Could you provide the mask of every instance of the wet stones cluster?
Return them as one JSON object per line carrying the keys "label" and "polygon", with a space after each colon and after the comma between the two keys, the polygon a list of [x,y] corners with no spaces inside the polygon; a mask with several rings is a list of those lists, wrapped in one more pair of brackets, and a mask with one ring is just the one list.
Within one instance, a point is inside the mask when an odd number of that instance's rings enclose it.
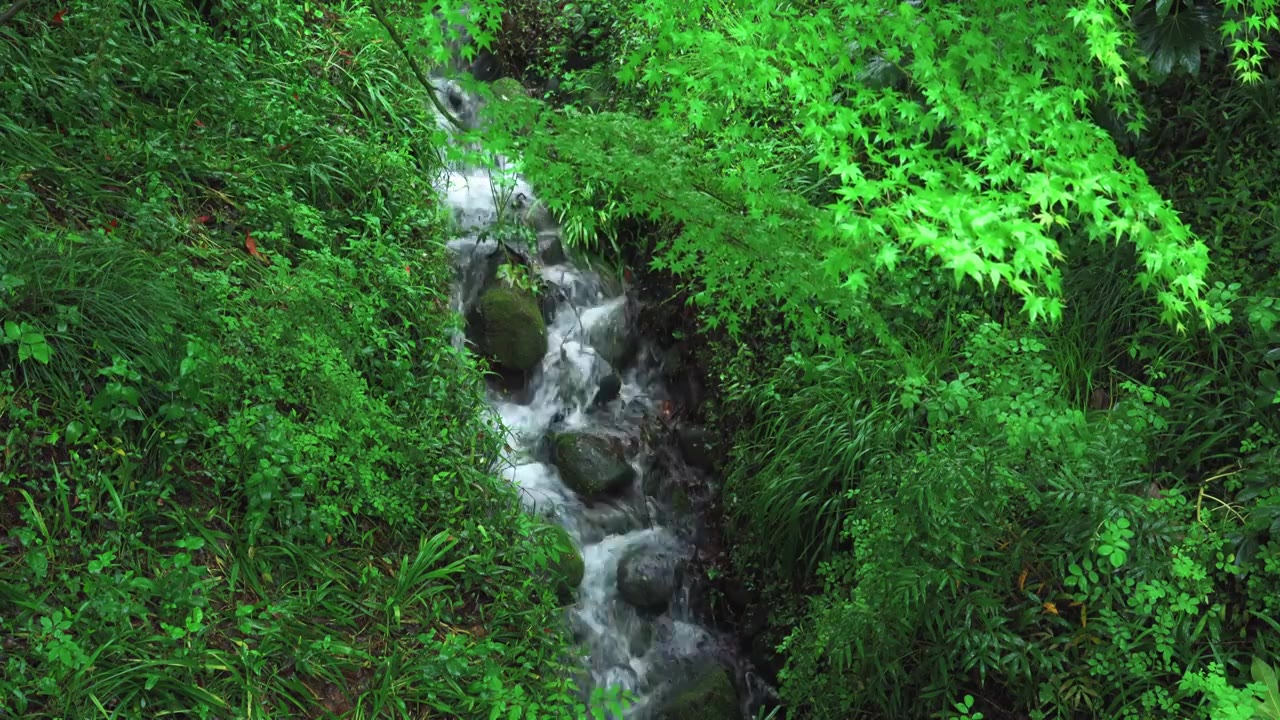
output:
{"label": "wet stones cluster", "polygon": [[[715,439],[707,430],[671,422],[670,371],[652,339],[641,337],[635,324],[641,303],[631,287],[587,258],[565,253],[556,224],[540,211],[532,189],[518,178],[507,188],[485,170],[456,169],[441,190],[457,218],[455,307],[466,320],[466,334],[457,340],[488,360],[493,371],[489,403],[508,436],[507,452],[496,469],[518,487],[525,509],[550,524],[564,552],[552,566],[549,585],[566,607],[567,622],[589,658],[581,679],[586,688],[622,687],[636,699],[625,720],[739,720],[752,710],[753,694],[732,634],[703,626],[689,600],[707,577],[688,572],[701,522],[689,500],[691,477],[705,480],[713,462]],[[526,226],[527,243],[503,240],[502,223],[513,220]],[[672,456],[681,468],[671,472]]]}

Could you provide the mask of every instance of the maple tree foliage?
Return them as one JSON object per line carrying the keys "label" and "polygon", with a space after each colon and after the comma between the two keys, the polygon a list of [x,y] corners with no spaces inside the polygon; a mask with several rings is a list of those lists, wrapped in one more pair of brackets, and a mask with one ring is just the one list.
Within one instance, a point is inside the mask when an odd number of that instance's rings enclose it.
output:
{"label": "maple tree foliage", "polygon": [[[808,311],[816,294],[837,317],[873,319],[849,309],[911,257],[946,267],[956,279],[1015,292],[1031,319],[1062,317],[1061,262],[1082,243],[1124,243],[1135,249],[1140,267],[1135,280],[1154,294],[1168,323],[1213,325],[1216,314],[1204,297],[1209,253],[1116,142],[1098,116],[1120,117],[1120,134],[1142,132],[1146,118],[1133,86],[1183,67],[1195,69],[1214,32],[1231,39],[1239,74],[1250,81],[1267,49],[1259,35],[1276,28],[1270,0],[1227,3],[1213,19],[1163,0],[1152,5],[1105,1],[939,3],[859,2],[819,3],[698,1],[677,4],[655,1],[609,4],[622,29],[613,70],[623,115],[613,118],[559,113],[545,119],[544,132],[519,138],[529,174],[577,235],[588,239],[625,216],[666,217],[684,230],[655,260],[675,269],[698,265],[716,321],[735,325],[736,309],[770,302],[786,307],[794,296]],[[491,41],[500,4],[472,3],[471,15],[479,46]],[[501,147],[504,139],[491,128],[488,142]],[[808,318],[791,318],[812,334]]]}

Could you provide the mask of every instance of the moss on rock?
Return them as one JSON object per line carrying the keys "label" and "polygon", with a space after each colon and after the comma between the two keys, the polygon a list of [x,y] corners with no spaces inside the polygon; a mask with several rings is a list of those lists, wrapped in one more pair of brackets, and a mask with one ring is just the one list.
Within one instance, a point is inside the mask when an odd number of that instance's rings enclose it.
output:
{"label": "moss on rock", "polygon": [[583,579],[585,567],[582,556],[568,531],[558,525],[550,525],[555,550],[560,556],[549,563],[549,567],[558,597],[563,602],[571,602]]}
{"label": "moss on rock", "polygon": [[495,98],[502,100],[506,100],[521,97],[527,97],[527,91],[519,81],[513,78],[505,77],[494,81],[491,86]]}
{"label": "moss on rock", "polygon": [[562,433],[554,436],[553,445],[555,463],[566,486],[584,498],[591,500],[622,491],[635,480],[635,471],[608,439],[604,437],[575,433]]}
{"label": "moss on rock", "polygon": [[693,506],[686,490],[682,487],[675,487],[671,493],[670,500],[671,508],[682,515],[689,515],[693,510]]}
{"label": "moss on rock", "polygon": [[707,668],[701,672],[687,685],[671,697],[658,713],[656,720],[739,720],[741,714],[735,688],[728,672],[723,666],[716,665]]}
{"label": "moss on rock", "polygon": [[474,339],[482,352],[501,366],[514,370],[527,371],[538,365],[547,352],[547,332],[545,323],[536,300],[529,293],[506,287],[497,287],[484,292],[479,299],[477,314],[474,319],[476,335]]}

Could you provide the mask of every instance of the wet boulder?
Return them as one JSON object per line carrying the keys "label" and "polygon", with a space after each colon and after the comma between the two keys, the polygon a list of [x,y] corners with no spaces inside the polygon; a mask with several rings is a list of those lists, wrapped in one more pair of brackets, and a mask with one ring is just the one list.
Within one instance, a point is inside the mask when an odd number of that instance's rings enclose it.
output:
{"label": "wet boulder", "polygon": [[759,597],[757,592],[741,578],[730,575],[721,575],[715,584],[716,588],[728,602],[731,608],[740,613],[744,612],[750,607],[757,602]]}
{"label": "wet boulder", "polygon": [[482,354],[504,368],[521,371],[531,370],[541,362],[547,351],[547,329],[537,302],[529,293],[508,287],[495,287],[484,292],[468,319],[471,338]]}
{"label": "wet boulder", "polygon": [[538,297],[540,309],[545,322],[549,323],[553,322],[561,304],[568,300],[562,289],[554,285],[546,284]]}
{"label": "wet boulder", "polygon": [[661,612],[667,609],[676,583],[676,570],[679,559],[674,553],[666,549],[643,546],[638,546],[631,549],[620,559],[617,574],[618,590],[623,599],[638,609]]}
{"label": "wet boulder", "polygon": [[736,690],[729,672],[723,665],[715,664],[704,667],[693,675],[687,683],[677,687],[655,716],[656,720],[739,720],[742,716]]}
{"label": "wet boulder", "polygon": [[559,347],[558,395],[563,406],[570,410],[575,409],[588,410],[599,391],[600,386],[612,373],[611,369],[595,350],[574,340],[566,340]]}
{"label": "wet boulder", "polygon": [[766,627],[751,640],[750,649],[750,659],[752,663],[763,675],[769,682],[775,682],[785,663],[785,657],[776,649],[782,638],[778,632]]}
{"label": "wet boulder", "polygon": [[568,262],[568,257],[563,245],[561,234],[556,228],[549,231],[540,231],[537,236],[537,247],[539,260],[546,265],[554,265]]}
{"label": "wet boulder", "polygon": [[623,277],[607,267],[593,264],[589,259],[588,264],[597,274],[599,280],[601,293],[607,298],[621,298],[625,293],[626,287]]}
{"label": "wet boulder", "polygon": [[491,88],[494,98],[498,100],[508,100],[520,97],[528,97],[528,92],[518,80],[508,77],[504,77],[494,81],[491,85]]}
{"label": "wet boulder", "polygon": [[702,426],[690,425],[681,425],[676,432],[676,437],[683,457],[686,463],[692,467],[708,472],[713,472],[718,463],[722,460],[722,452],[717,434]]}
{"label": "wet boulder", "polygon": [[501,286],[499,276],[501,266],[505,264],[520,267],[522,272],[529,272],[530,262],[518,249],[504,243],[480,242],[473,239],[452,242],[449,247],[456,253],[455,260],[458,266],[457,277],[462,289],[463,300],[466,307],[474,307],[480,295],[486,290]]}
{"label": "wet boulder", "polygon": [[635,479],[635,469],[626,461],[620,443],[612,442],[609,438],[581,433],[560,433],[552,438],[553,459],[566,486],[587,500],[595,500],[624,491]]}
{"label": "wet boulder", "polygon": [[644,507],[634,503],[600,503],[583,509],[583,516],[589,527],[584,532],[590,532],[593,540],[598,541],[609,535],[624,534],[647,525]]}
{"label": "wet boulder", "polygon": [[[441,115],[438,120],[438,126],[451,132],[456,130],[453,120],[465,129],[474,129],[478,127],[480,99],[475,93],[468,92],[459,81],[448,79],[439,79],[435,84],[435,94],[440,107],[444,108],[448,113],[449,118]],[[440,110],[436,109],[437,115]]]}
{"label": "wet boulder", "polygon": [[631,331],[628,303],[621,297],[611,302],[583,313],[583,322],[586,327],[586,341],[592,347],[615,368],[623,368],[636,349],[635,339]]}
{"label": "wet boulder", "polygon": [[559,599],[563,602],[571,602],[582,581],[584,574],[584,560],[568,531],[558,525],[550,525],[554,549],[558,556],[549,563],[549,570]]}
{"label": "wet boulder", "polygon": [[622,379],[615,373],[610,373],[601,380],[592,401],[592,405],[596,407],[606,405],[619,397],[622,386]]}
{"label": "wet boulder", "polygon": [[684,371],[686,364],[684,360],[682,347],[677,344],[665,349],[656,351],[656,359],[664,380],[671,382],[679,378]]}
{"label": "wet boulder", "polygon": [[628,634],[629,652],[632,657],[643,657],[649,652],[654,643],[655,630],[652,624],[645,623],[640,623],[633,626]]}

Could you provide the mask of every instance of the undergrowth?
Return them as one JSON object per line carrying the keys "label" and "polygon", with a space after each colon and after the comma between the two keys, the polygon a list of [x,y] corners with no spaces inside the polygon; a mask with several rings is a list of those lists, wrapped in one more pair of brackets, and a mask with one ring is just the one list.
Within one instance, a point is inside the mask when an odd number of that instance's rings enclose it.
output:
{"label": "undergrowth", "polygon": [[62,6],[33,2],[0,28],[0,436],[0,718],[245,717],[577,717],[584,713],[571,682],[577,662],[562,633],[557,600],[541,579],[556,550],[489,469],[502,441],[485,416],[479,367],[454,344],[444,217],[432,200],[442,141],[424,92],[385,44],[379,27],[359,3],[148,0],[69,1]]}
{"label": "undergrowth", "polygon": [[[594,70],[614,82],[604,103],[582,87],[569,106],[513,108],[502,139],[525,154],[524,167],[575,243],[625,242],[616,229],[639,219],[662,229],[645,261],[676,277],[718,352],[707,372],[719,382],[712,422],[734,433],[723,493],[738,567],[785,639],[779,689],[793,718],[909,717],[1022,718],[1276,717],[1274,661],[1280,656],[1280,495],[1274,479],[1280,428],[1280,322],[1276,265],[1274,63],[1265,59],[1278,27],[1272,3],[1008,3],[630,3],[619,48]],[[1049,299],[1028,292],[1027,281],[1044,284]]]}

